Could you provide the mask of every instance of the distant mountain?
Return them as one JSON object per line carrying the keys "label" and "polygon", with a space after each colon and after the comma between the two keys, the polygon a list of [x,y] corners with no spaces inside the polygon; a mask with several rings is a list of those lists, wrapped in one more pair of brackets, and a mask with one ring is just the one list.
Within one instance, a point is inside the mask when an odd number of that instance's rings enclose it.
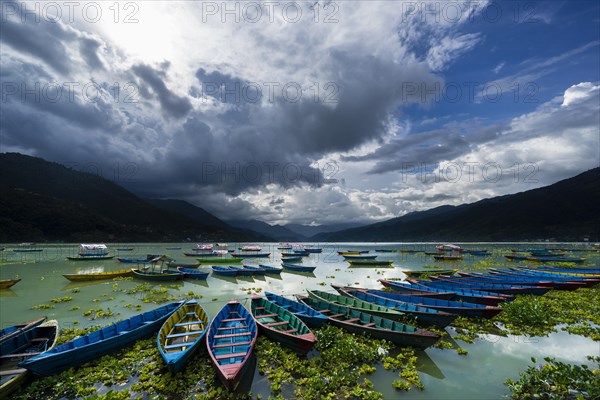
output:
{"label": "distant mountain", "polygon": [[328,224],[315,226],[298,224],[288,224],[284,225],[285,228],[300,235],[310,239],[313,236],[323,233],[331,233],[339,231],[353,228],[363,226],[366,224],[362,223],[340,223],[338,224]]}
{"label": "distant mountain", "polygon": [[168,212],[175,213],[187,216],[189,218],[205,225],[223,228],[230,228],[228,224],[201,208],[182,200],[170,199],[160,200],[162,199],[145,199],[145,201],[156,207]]}
{"label": "distant mountain", "polygon": [[297,242],[306,241],[306,237],[289,229],[285,226],[277,225],[273,225],[257,220],[231,220],[227,221],[231,226],[246,229],[272,237],[277,241],[286,242]]}
{"label": "distant mountain", "polygon": [[398,218],[362,227],[326,234],[317,235],[318,241],[510,241],[552,239],[564,241],[581,240],[587,237],[594,241],[600,241],[600,168],[595,168],[572,178],[561,181],[549,186],[514,194],[482,200],[475,203],[456,206],[444,206],[421,212],[414,212]]}
{"label": "distant mountain", "polygon": [[199,213],[193,215],[197,219],[178,213],[166,211],[152,205],[114,183],[94,174],[79,172],[56,163],[48,162],[42,159],[14,153],[0,154],[0,238],[0,242],[46,241],[182,241],[186,239],[212,241],[256,240],[264,236],[243,234],[231,228],[215,217],[205,212],[202,218]]}

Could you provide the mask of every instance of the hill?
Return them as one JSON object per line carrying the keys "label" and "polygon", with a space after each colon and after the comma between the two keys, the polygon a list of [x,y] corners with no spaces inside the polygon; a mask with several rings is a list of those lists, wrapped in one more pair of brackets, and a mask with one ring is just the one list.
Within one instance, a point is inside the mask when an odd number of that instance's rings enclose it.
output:
{"label": "hill", "polygon": [[192,217],[159,208],[147,202],[120,186],[97,175],[77,171],[42,159],[15,153],[0,154],[0,242],[40,241],[153,241],[214,241],[259,240],[262,235],[244,233],[234,229],[202,209],[203,215],[199,211]]}
{"label": "hill", "polygon": [[443,206],[421,212],[414,212],[401,217],[362,227],[326,234],[318,235],[314,238],[323,241],[511,241],[551,239],[564,241],[589,239],[596,241],[600,240],[600,168],[595,168],[572,178],[566,179],[549,186],[509,195],[496,197],[458,206]]}

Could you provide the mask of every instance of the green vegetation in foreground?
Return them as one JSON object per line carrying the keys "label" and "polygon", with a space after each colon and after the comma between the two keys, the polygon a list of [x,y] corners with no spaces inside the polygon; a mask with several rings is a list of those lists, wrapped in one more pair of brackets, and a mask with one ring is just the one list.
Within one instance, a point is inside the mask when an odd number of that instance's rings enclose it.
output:
{"label": "green vegetation in foreground", "polygon": [[[545,364],[530,366],[520,374],[520,379],[515,382],[508,378],[505,382],[511,392],[511,399],[600,399],[600,357],[593,357],[587,356],[588,360],[596,363],[596,368],[592,370],[586,365],[573,365],[560,362],[548,357],[544,358]],[[536,365],[536,359],[532,357],[532,362]]]}
{"label": "green vegetation in foreground", "polygon": [[482,334],[493,334],[503,336],[512,335],[545,336],[557,330],[557,325],[563,325],[560,330],[590,338],[596,341],[600,341],[600,292],[600,284],[593,288],[584,288],[573,291],[551,291],[543,296],[526,295],[517,297],[514,301],[502,304],[503,312],[491,320],[458,318],[452,324],[460,336],[456,338],[469,342],[463,339],[473,339]]}
{"label": "green vegetation in foreground", "polygon": [[[364,336],[344,333],[340,328],[328,326],[314,332],[318,338],[316,349],[321,355],[309,360],[260,337],[257,347],[258,366],[260,375],[266,375],[272,386],[272,393],[279,398],[293,397],[299,399],[382,399],[382,394],[374,390],[371,381],[364,376],[373,373],[376,369],[372,364],[382,361],[385,369],[392,370],[399,370],[399,379],[393,384],[396,389],[408,390],[413,386],[422,390],[423,386],[416,371],[417,358],[411,348],[403,348],[396,357],[388,356],[388,351],[394,346],[388,342],[375,340]],[[281,396],[284,391],[288,396]]]}
{"label": "green vegetation in foreground", "polygon": [[[424,390],[416,370],[417,358],[411,348],[402,348],[396,356],[391,356],[388,352],[393,346],[389,342],[373,340],[367,337],[345,333],[339,328],[329,326],[315,331],[318,339],[317,349],[321,356],[309,359],[302,357],[262,337],[258,341],[256,351],[259,373],[265,375],[271,385],[272,397],[280,399],[284,398],[283,393],[301,399],[382,399],[382,394],[372,389],[373,385],[366,376],[377,370],[374,364],[382,362],[385,369],[399,371],[398,378],[392,385],[399,390],[408,390],[413,387]],[[138,342],[118,352],[101,358],[76,369],[72,369],[53,376],[34,380],[15,394],[14,399],[49,399],[75,398],[98,399],[122,399],[137,398],[143,394],[145,398],[162,399],[231,399],[251,397],[251,393],[235,394],[229,392],[218,383],[214,369],[203,347],[189,360],[184,371],[176,375],[171,374],[166,367],[156,347],[155,337]],[[100,328],[100,325],[83,329],[70,328],[63,331],[58,341],[62,343]]]}

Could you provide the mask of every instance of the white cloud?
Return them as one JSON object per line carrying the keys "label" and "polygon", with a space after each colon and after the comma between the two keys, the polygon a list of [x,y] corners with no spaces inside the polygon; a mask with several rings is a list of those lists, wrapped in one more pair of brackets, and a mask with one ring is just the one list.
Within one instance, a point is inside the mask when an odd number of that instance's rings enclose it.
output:
{"label": "white cloud", "polygon": [[491,70],[496,74],[498,74],[502,69],[505,65],[505,62],[501,62],[495,67]]}

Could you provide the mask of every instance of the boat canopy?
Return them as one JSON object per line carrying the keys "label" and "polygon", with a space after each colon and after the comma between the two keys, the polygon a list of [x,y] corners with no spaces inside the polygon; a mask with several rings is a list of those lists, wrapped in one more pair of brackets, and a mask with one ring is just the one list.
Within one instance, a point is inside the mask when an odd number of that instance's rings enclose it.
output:
{"label": "boat canopy", "polygon": [[85,254],[106,254],[108,253],[108,249],[106,245],[104,244],[80,244],[80,253]]}
{"label": "boat canopy", "polygon": [[211,253],[214,255],[221,255],[228,254],[228,250],[215,250]]}
{"label": "boat canopy", "polygon": [[213,249],[213,245],[211,244],[197,244],[196,249],[199,250],[211,250]]}
{"label": "boat canopy", "polygon": [[262,248],[258,245],[247,245],[242,247],[242,250],[251,251],[260,251],[261,249]]}
{"label": "boat canopy", "polygon": [[444,245],[439,245],[435,247],[439,250],[460,251],[463,249],[461,247],[456,245],[450,244],[442,244]]}

